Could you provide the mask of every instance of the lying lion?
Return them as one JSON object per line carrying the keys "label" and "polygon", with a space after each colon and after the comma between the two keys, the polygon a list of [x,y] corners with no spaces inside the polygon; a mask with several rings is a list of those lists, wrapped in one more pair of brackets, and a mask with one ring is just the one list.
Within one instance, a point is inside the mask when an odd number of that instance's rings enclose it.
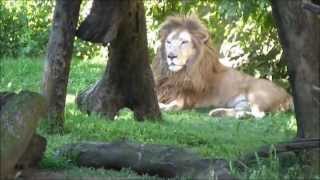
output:
{"label": "lying lion", "polygon": [[230,116],[239,118],[247,115],[251,115],[257,118],[264,117],[266,112],[284,111],[292,108],[292,98],[284,89],[265,79],[258,79],[246,74],[225,66],[219,62],[217,50],[213,48],[212,43],[207,28],[201,24],[197,17],[170,17],[161,25],[160,34],[161,45],[157,52],[155,61],[152,65],[156,86],[157,94],[161,109],[166,110],[176,110],[192,108],[205,108],[210,107],[217,108],[210,111],[210,116]]}

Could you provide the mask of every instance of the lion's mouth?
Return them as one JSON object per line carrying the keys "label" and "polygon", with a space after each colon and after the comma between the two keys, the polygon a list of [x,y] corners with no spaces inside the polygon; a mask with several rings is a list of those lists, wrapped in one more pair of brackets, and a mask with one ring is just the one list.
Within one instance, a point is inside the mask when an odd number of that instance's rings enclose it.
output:
{"label": "lion's mouth", "polygon": [[176,72],[182,69],[183,67],[183,65],[179,65],[172,63],[170,63],[168,68],[169,68],[170,71]]}

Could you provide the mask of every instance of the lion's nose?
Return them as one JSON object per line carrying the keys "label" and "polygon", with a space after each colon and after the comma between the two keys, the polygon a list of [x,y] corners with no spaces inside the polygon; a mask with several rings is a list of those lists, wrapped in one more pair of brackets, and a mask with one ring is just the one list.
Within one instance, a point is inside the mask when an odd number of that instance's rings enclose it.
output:
{"label": "lion's nose", "polygon": [[177,56],[171,53],[169,53],[168,56],[169,59],[174,60],[172,59],[177,58]]}

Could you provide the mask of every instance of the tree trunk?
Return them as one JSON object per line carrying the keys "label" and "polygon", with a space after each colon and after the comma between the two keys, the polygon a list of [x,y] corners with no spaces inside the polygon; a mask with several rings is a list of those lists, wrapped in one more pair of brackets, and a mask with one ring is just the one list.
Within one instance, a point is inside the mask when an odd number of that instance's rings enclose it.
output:
{"label": "tree trunk", "polygon": [[184,177],[195,179],[225,179],[223,180],[236,179],[229,173],[229,165],[226,160],[218,159],[205,159],[189,150],[162,145],[150,144],[135,144],[124,141],[112,143],[102,143],[92,142],[66,145],[59,150],[61,156],[63,156],[80,166],[99,168],[103,167],[107,169],[114,169],[119,170],[123,168],[130,168],[140,174],[156,175],[161,177],[170,178],[177,177],[175,178]]}
{"label": "tree trunk", "polygon": [[109,0],[94,0],[91,8],[90,13],[86,18],[81,24],[76,33],[79,38],[83,40],[88,41],[95,43],[101,43],[105,45],[115,38],[117,34],[119,24],[121,21],[123,16],[121,15],[123,14],[120,9],[121,5],[121,1]]}
{"label": "tree trunk", "polygon": [[[127,107],[134,111],[135,117],[139,120],[147,119],[160,120],[160,113],[154,88],[154,83],[151,70],[149,64],[146,33],[146,26],[143,2],[139,0],[123,0],[116,3],[111,3],[114,1],[108,1],[105,6],[114,6],[114,12],[110,15],[109,19],[112,23],[106,21],[107,25],[101,25],[109,28],[106,35],[101,37],[107,37],[99,40],[99,42],[106,43],[111,40],[109,48],[109,60],[103,77],[96,84],[80,93],[77,99],[77,104],[80,110],[89,113],[93,112],[101,114],[106,117],[113,119],[121,108]],[[84,34],[80,34],[80,32],[88,32],[88,30],[83,29],[78,32],[80,37],[89,36]],[[99,25],[94,23],[90,25],[86,25],[88,28]],[[96,38],[92,37],[94,42],[98,41]],[[105,16],[105,11],[102,12],[101,16]],[[95,18],[100,18],[96,14]],[[90,39],[90,35],[89,38],[83,38],[87,40]],[[90,22],[98,22],[93,20]],[[103,6],[96,6],[102,8]],[[122,16],[120,17],[113,17],[115,16]]]}
{"label": "tree trunk", "polygon": [[50,126],[50,132],[62,132],[63,128],[64,118],[64,112],[68,79],[70,66],[72,55],[74,38],[79,15],[81,0],[56,0],[56,4],[55,8],[53,21],[52,28],[48,45],[47,56],[44,69],[43,86],[43,95],[47,98],[49,112],[48,113],[48,122]]}
{"label": "tree trunk", "polygon": [[[300,138],[320,138],[320,134],[319,130],[320,124],[320,72],[320,18],[311,10],[309,5],[320,8],[320,4],[314,4],[309,0],[298,1],[278,0],[272,0],[272,4],[273,14],[277,24],[281,44],[284,51],[283,57],[287,60],[291,86],[292,86],[294,99],[296,119],[297,119],[298,130],[297,137]],[[306,152],[308,162],[313,166],[314,173],[320,174],[319,157],[319,151]]]}

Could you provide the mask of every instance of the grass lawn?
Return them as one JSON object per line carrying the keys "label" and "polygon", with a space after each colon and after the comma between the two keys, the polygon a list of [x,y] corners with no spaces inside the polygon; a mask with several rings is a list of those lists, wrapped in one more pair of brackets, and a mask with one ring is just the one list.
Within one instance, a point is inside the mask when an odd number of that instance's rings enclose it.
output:
{"label": "grass lawn", "polygon": [[[65,133],[62,135],[48,135],[45,131],[44,126],[40,126],[38,131],[47,138],[48,142],[47,150],[41,164],[42,169],[59,170],[63,170],[71,176],[91,176],[119,178],[139,178],[149,179],[154,177],[145,176],[143,177],[137,175],[131,171],[126,169],[119,172],[115,171],[97,170],[85,168],[78,168],[64,160],[56,157],[56,149],[64,144],[82,141],[103,141],[108,142],[119,139],[126,139],[141,143],[150,143],[172,145],[194,149],[205,157],[223,158],[231,160],[254,150],[264,144],[271,144],[288,140],[294,137],[296,130],[295,118],[292,113],[285,113],[271,114],[260,120],[250,119],[236,120],[238,119],[215,118],[209,117],[206,110],[198,110],[174,112],[164,112],[163,115],[164,122],[140,122],[134,121],[133,114],[127,109],[123,109],[115,121],[107,120],[94,116],[89,116],[80,112],[76,107],[74,103],[74,99],[79,92],[100,78],[104,70],[105,64],[102,60],[96,59],[85,61],[73,60],[70,75],[68,89],[67,102],[65,116]],[[27,58],[12,59],[8,58],[6,59],[0,59],[1,81],[0,86],[0,91],[13,91],[17,92],[23,89],[40,92],[43,63],[42,59],[37,58],[33,59]],[[261,163],[239,177],[243,179],[278,179],[291,178],[296,176],[295,172],[289,170],[283,174],[278,171],[276,159],[269,162]]]}

